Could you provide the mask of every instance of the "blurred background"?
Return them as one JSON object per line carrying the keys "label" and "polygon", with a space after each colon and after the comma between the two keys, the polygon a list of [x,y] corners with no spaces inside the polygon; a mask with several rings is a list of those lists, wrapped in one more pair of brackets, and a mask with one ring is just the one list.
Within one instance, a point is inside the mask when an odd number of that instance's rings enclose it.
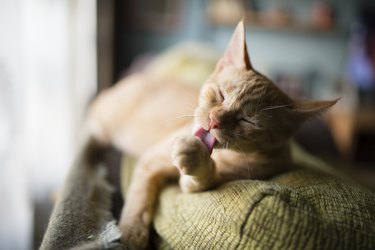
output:
{"label": "blurred background", "polygon": [[254,67],[274,80],[280,87],[291,95],[300,98],[329,99],[343,97],[335,107],[321,118],[307,123],[297,134],[295,139],[308,151],[373,186],[375,182],[375,4],[370,0],[325,1],[311,0],[147,0],[32,0],[0,0],[0,240],[0,249],[33,249],[38,247],[49,217],[55,195],[62,183],[74,156],[87,106],[98,91],[108,87],[125,75],[135,70],[159,53],[173,45],[188,41],[203,41],[220,55],[223,51],[236,24],[241,18],[245,19],[249,54]]}

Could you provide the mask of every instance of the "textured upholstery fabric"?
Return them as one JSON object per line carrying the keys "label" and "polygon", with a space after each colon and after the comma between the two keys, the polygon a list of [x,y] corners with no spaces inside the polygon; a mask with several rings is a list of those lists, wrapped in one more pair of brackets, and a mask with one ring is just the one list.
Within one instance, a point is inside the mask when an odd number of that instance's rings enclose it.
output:
{"label": "textured upholstery fabric", "polygon": [[[245,180],[228,183],[214,190],[191,194],[182,194],[177,185],[168,186],[162,191],[154,221],[153,243],[159,249],[375,249],[375,196],[374,192],[315,170],[300,169],[287,173],[281,174],[267,181]],[[53,213],[40,249],[123,249],[123,245],[117,242],[119,235],[118,228],[112,223],[113,218],[110,213],[110,201],[111,189],[99,170],[81,166],[72,168]],[[129,176],[130,165],[125,164],[124,173]]]}
{"label": "textured upholstery fabric", "polygon": [[[301,150],[294,144],[293,149],[294,160],[300,164],[307,166],[274,177],[268,181],[252,180],[244,180],[228,183],[214,190],[199,193],[187,194],[182,193],[177,185],[168,186],[161,193],[154,221],[154,231],[153,242],[157,249],[375,249],[375,193],[349,181],[332,175],[335,171],[318,159]],[[134,159],[125,159],[122,176],[130,176]],[[130,179],[124,182],[124,191]],[[322,173],[323,169],[330,174]]]}
{"label": "textured upholstery fabric", "polygon": [[155,243],[158,249],[375,249],[375,197],[374,193],[332,177],[309,170],[298,170],[280,175],[268,181],[261,181],[249,180],[232,182],[225,185],[216,190],[192,194],[183,194],[177,186],[167,187],[162,193],[154,222],[155,232]]}

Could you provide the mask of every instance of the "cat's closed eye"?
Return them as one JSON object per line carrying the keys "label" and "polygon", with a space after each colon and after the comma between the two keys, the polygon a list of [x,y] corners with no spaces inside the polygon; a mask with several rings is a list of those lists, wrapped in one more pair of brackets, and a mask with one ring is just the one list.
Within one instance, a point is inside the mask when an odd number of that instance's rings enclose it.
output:
{"label": "cat's closed eye", "polygon": [[254,125],[256,124],[253,122],[248,118],[240,118],[240,121],[242,121],[249,124]]}
{"label": "cat's closed eye", "polygon": [[224,102],[225,98],[225,94],[224,96],[222,89],[219,86],[215,85],[210,85],[212,86],[207,86],[202,92],[205,94],[202,96],[205,101],[211,105],[215,105]]}
{"label": "cat's closed eye", "polygon": [[240,116],[239,118],[238,116],[238,121],[244,125],[249,126],[256,128],[259,128],[259,125],[254,121],[252,117],[244,116]]}

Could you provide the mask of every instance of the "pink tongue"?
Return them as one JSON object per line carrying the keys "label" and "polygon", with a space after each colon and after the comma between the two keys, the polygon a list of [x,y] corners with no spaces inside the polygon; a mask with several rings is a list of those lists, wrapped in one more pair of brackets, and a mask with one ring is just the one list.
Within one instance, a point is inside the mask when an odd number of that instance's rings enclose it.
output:
{"label": "pink tongue", "polygon": [[201,140],[206,146],[207,147],[210,154],[212,153],[214,146],[216,142],[216,138],[208,131],[201,127],[197,129],[193,134]]}

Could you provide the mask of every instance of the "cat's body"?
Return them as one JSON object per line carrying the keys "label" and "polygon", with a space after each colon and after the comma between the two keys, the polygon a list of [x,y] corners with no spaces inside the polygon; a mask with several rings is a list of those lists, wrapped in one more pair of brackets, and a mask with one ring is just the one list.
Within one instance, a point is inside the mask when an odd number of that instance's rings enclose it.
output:
{"label": "cat's body", "polygon": [[191,121],[194,108],[197,104],[199,91],[196,87],[190,86],[187,84],[176,83],[177,79],[153,79],[146,75],[136,73],[122,80],[113,87],[102,92],[91,106],[86,124],[86,128],[101,142],[108,144],[112,144],[119,149],[134,156],[139,157],[145,153],[148,149],[167,137],[172,132],[185,126]]}
{"label": "cat's body", "polygon": [[271,81],[252,69],[247,53],[243,24],[240,22],[224,55],[219,61],[215,70],[206,82],[200,92],[193,87],[175,83],[173,79],[151,79],[144,75],[136,74],[125,79],[115,87],[101,94],[93,104],[90,110],[87,125],[90,139],[88,143],[101,145],[112,144],[124,152],[139,157],[126,200],[119,225],[123,235],[122,240],[132,249],[143,249],[147,246],[150,227],[158,193],[166,179],[180,179],[180,186],[184,192],[194,192],[210,189],[222,183],[237,179],[263,179],[289,168],[291,164],[288,140],[300,124],[312,115],[333,105],[336,101],[308,102],[301,103],[293,100],[278,89]]}

